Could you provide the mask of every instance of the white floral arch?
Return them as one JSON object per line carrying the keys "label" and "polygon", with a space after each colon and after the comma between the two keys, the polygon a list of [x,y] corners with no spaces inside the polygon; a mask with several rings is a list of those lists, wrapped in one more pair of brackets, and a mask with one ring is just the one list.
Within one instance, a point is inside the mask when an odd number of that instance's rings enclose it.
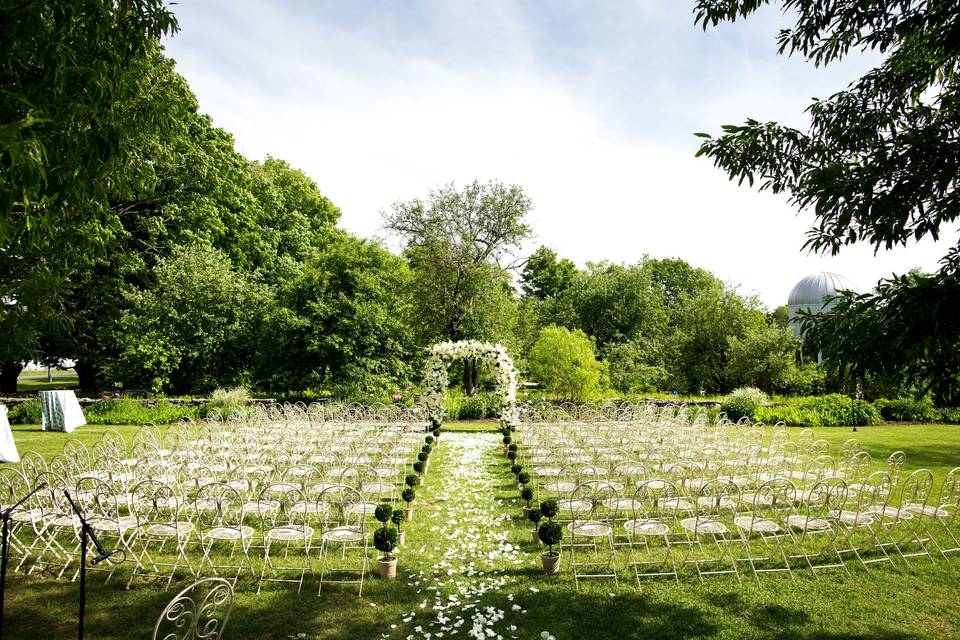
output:
{"label": "white floral arch", "polygon": [[476,340],[462,340],[464,341],[438,343],[429,348],[425,369],[423,385],[424,389],[424,401],[429,419],[433,428],[439,427],[443,420],[445,412],[444,403],[444,396],[449,383],[448,368],[454,360],[472,359],[481,365],[486,365],[494,372],[496,389],[500,402],[500,426],[515,427],[518,421],[518,414],[516,406],[517,373],[512,360],[503,346],[499,344],[481,342]]}

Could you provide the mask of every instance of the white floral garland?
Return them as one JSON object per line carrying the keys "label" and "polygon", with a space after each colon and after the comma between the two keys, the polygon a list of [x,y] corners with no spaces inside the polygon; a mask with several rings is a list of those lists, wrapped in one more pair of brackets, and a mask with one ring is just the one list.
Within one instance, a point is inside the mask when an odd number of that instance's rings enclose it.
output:
{"label": "white floral garland", "polygon": [[454,360],[474,359],[478,365],[485,365],[494,371],[496,389],[500,402],[500,425],[514,427],[518,422],[518,412],[516,406],[517,374],[512,361],[503,345],[470,340],[455,342],[444,342],[433,345],[428,351],[423,383],[424,391],[424,401],[429,419],[434,426],[439,426],[442,422],[445,414],[444,397],[449,382],[448,375],[448,367]]}

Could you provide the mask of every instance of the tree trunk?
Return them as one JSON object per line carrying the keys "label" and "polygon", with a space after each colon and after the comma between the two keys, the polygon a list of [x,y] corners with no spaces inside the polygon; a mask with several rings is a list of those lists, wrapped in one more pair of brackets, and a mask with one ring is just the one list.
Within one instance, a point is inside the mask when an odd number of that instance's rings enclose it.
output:
{"label": "tree trunk", "polygon": [[463,384],[465,393],[467,397],[471,397],[475,395],[476,391],[476,370],[475,363],[471,360],[464,360],[463,367]]}
{"label": "tree trunk", "polygon": [[9,393],[16,393],[18,377],[24,368],[22,362],[5,361],[0,364],[0,392]]}
{"label": "tree trunk", "polygon": [[100,366],[96,364],[82,361],[77,361],[74,368],[78,376],[79,387],[82,391],[91,392],[97,391],[102,385],[103,372]]}

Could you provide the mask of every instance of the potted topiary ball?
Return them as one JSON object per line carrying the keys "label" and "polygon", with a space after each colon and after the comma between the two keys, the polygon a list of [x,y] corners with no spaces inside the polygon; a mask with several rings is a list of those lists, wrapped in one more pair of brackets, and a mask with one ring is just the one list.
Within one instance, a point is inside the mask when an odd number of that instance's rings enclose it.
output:
{"label": "potted topiary ball", "polygon": [[415,473],[416,474],[407,474],[405,477],[404,482],[407,487],[412,487],[419,484],[420,475]]}
{"label": "potted topiary ball", "polygon": [[538,545],[541,543],[538,533],[538,526],[542,518],[542,514],[538,508],[530,508],[527,512],[527,519],[535,525],[531,531],[531,536],[534,543]]}
{"label": "potted topiary ball", "polygon": [[390,517],[390,521],[396,526],[397,530],[398,542],[397,541],[398,546],[403,546],[405,542],[405,531],[402,530],[401,525],[405,518],[403,510],[399,509],[394,509]]}
{"label": "potted topiary ball", "polygon": [[520,471],[517,475],[518,484],[521,489],[526,486],[530,482],[531,478],[530,474],[524,471]]}
{"label": "potted topiary ball", "polygon": [[407,487],[402,491],[401,496],[402,499],[407,505],[404,510],[404,517],[407,522],[412,521],[413,509],[412,503],[416,497],[416,493],[414,487]]}
{"label": "potted topiary ball", "polygon": [[554,551],[553,547],[561,542],[563,531],[560,525],[550,520],[540,525],[538,529],[538,536],[542,544],[548,545],[548,551],[541,553],[541,559],[544,572],[549,575],[555,574],[559,572],[560,551]]}
{"label": "potted topiary ball", "polygon": [[514,476],[517,476],[522,470],[522,466],[518,464],[512,464],[510,469]]}
{"label": "potted topiary ball", "polygon": [[518,448],[517,444],[513,443],[511,443],[507,445],[508,451],[517,452]]}
{"label": "potted topiary ball", "polygon": [[505,455],[508,450],[508,448],[511,443],[512,439],[510,435],[504,435],[502,439],[504,447],[504,453]]}
{"label": "potted topiary ball", "polygon": [[426,436],[425,441],[427,445],[431,445],[435,442],[435,438],[431,435],[427,435],[429,436]]}
{"label": "potted topiary ball", "polygon": [[534,492],[532,488],[524,486],[520,493],[521,499],[525,500],[525,505],[523,507],[523,517],[527,518],[531,508],[530,503],[534,496]]}
{"label": "potted topiary ball", "polygon": [[515,451],[509,451],[508,449],[507,455],[506,453],[507,457],[510,461],[512,461],[516,460],[517,456],[517,452]]}
{"label": "potted topiary ball", "polygon": [[413,464],[413,469],[417,475],[417,480],[418,484],[423,484],[423,475],[425,471],[425,466],[423,462],[419,460]]}
{"label": "potted topiary ball", "polygon": [[393,507],[387,503],[381,503],[375,508],[374,515],[375,519],[380,522],[382,526],[385,526],[390,519],[393,512]]}
{"label": "potted topiary ball", "polygon": [[383,554],[378,560],[379,570],[381,578],[391,580],[396,578],[396,566],[397,562],[393,552],[396,548],[398,539],[397,530],[392,527],[384,526],[375,531],[373,539],[375,548]]}

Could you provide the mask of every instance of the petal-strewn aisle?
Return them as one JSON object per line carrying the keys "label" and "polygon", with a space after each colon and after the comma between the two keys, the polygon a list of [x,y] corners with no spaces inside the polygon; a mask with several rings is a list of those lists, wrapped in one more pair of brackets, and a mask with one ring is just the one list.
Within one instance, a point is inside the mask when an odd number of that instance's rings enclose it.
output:
{"label": "petal-strewn aisle", "polygon": [[499,436],[488,433],[447,433],[442,436],[443,463],[439,471],[439,485],[432,493],[429,505],[421,505],[417,514],[427,525],[432,537],[442,541],[437,549],[420,549],[432,559],[431,568],[405,577],[423,596],[419,606],[407,614],[397,628],[398,638],[423,638],[466,637],[480,639],[516,637],[516,626],[510,620],[525,614],[520,594],[513,594],[509,588],[513,578],[504,570],[523,566],[526,561],[519,549],[509,542],[509,516],[503,513],[494,497],[496,478],[489,468],[497,463]]}

